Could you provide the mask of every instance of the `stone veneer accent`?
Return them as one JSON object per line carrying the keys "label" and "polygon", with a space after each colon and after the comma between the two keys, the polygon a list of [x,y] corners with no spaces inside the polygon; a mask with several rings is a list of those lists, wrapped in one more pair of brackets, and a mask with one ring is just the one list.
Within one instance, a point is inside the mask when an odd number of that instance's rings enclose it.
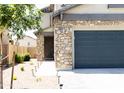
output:
{"label": "stone veneer accent", "polygon": [[[72,53],[73,48],[72,41],[73,43],[72,33],[76,27],[77,30],[79,28],[83,30],[83,28],[95,28],[99,29],[100,27],[103,28],[107,28],[112,29],[110,28],[115,28],[119,29],[121,27],[123,30],[124,28],[124,21],[61,21],[57,16],[53,21],[54,26],[53,30],[54,28],[54,61],[55,59],[57,69],[70,69],[70,68],[72,69],[73,54]],[[42,32],[39,32],[35,35],[37,35],[37,44],[38,56],[38,60],[44,60],[44,37]]]}
{"label": "stone veneer accent", "polygon": [[72,50],[72,33],[74,28],[87,27],[91,28],[89,27],[94,26],[99,27],[103,26],[107,27],[112,26],[118,26],[123,25],[124,27],[124,22],[122,21],[62,21],[58,19],[60,18],[55,18],[54,21],[54,54],[55,58],[56,66],[58,69],[69,69],[71,68],[72,70],[72,60],[73,62],[72,52],[73,48]]}
{"label": "stone veneer accent", "polygon": [[44,60],[44,36],[42,32],[39,32],[36,34],[37,38],[37,60],[40,61]]}
{"label": "stone veneer accent", "polygon": [[55,28],[54,32],[55,36],[54,34],[54,41],[55,39],[54,43],[55,49],[54,47],[55,51],[54,49],[55,53],[55,60],[57,68],[71,68],[69,67],[73,68],[71,67],[72,65],[72,36],[71,29],[69,28],[63,28],[65,27],[61,28],[62,27],[58,28]]}

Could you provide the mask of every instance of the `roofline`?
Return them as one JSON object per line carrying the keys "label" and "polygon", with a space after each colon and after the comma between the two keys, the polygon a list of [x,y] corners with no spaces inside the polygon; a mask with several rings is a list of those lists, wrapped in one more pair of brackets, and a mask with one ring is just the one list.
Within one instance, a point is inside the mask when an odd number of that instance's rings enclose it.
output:
{"label": "roofline", "polygon": [[60,9],[52,13],[54,14],[51,16],[55,17],[60,14],[60,13],[70,9],[80,5],[83,5],[81,4],[73,4],[73,5]]}
{"label": "roofline", "polygon": [[41,10],[47,8],[51,6],[49,5],[47,6],[46,6],[42,8],[41,9]]}
{"label": "roofline", "polygon": [[43,30],[45,30],[53,27],[45,27],[47,28],[43,28],[42,31],[38,31],[32,32],[36,35],[38,33],[43,32]]}
{"label": "roofline", "polygon": [[[83,5],[81,4],[73,4],[73,5],[60,9],[57,11],[53,12],[52,17],[54,17],[60,14],[60,13],[70,9],[80,5]],[[50,28],[52,27],[47,27],[42,29],[43,30]],[[39,31],[35,31],[34,34],[37,35],[35,34],[39,33]],[[41,32],[43,32],[42,30]]]}
{"label": "roofline", "polygon": [[63,14],[63,21],[78,21],[76,20],[80,21],[84,21],[91,20],[92,21],[97,20],[106,21],[119,20],[124,20],[124,13],[102,13],[102,14],[100,13],[96,13],[92,14],[94,13],[88,14],[90,13],[87,13],[83,14]]}
{"label": "roofline", "polygon": [[23,37],[28,37],[33,39],[36,40],[36,39],[30,36],[26,35]]}
{"label": "roofline", "polygon": [[108,4],[108,8],[124,8],[124,4]]}

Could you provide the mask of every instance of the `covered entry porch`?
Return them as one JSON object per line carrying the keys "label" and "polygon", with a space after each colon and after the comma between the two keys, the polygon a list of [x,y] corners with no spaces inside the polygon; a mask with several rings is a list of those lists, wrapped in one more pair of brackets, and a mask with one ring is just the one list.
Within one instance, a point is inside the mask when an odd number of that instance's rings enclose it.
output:
{"label": "covered entry porch", "polygon": [[52,32],[44,32],[44,60],[54,60],[54,33]]}

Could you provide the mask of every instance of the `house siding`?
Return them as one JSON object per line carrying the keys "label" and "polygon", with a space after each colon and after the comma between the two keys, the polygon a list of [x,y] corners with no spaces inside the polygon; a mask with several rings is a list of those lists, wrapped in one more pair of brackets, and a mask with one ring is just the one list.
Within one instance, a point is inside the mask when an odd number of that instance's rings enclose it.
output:
{"label": "house siding", "polygon": [[87,13],[91,14],[98,13],[105,13],[109,14],[114,13],[123,13],[124,12],[124,8],[108,8],[108,4],[83,4],[81,5],[80,5],[76,7],[70,9],[64,12],[64,13],[71,14],[78,14]]}
{"label": "house siding", "polygon": [[50,27],[51,23],[51,13],[44,13],[42,16],[42,24],[41,25],[42,29]]}

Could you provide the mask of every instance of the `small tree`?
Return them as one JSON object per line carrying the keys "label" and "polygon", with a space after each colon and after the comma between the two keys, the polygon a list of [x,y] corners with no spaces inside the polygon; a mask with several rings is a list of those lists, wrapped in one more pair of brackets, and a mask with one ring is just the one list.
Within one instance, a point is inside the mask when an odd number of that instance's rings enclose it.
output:
{"label": "small tree", "polygon": [[[42,12],[38,9],[36,8],[34,4],[1,4],[0,7],[0,37],[1,53],[2,56],[2,37],[3,33],[5,30],[9,30],[11,32],[12,36],[14,35],[18,38],[16,39],[20,39],[23,35],[25,30],[26,31],[30,29],[33,30],[31,29],[36,29],[36,30],[40,29],[41,22],[41,18]],[[3,88],[3,84],[1,83],[3,83],[2,78],[3,80],[2,72],[3,74],[2,68],[1,66],[0,70],[1,68],[0,75],[0,88]],[[14,66],[13,64],[12,77],[13,77],[14,70]],[[12,87],[12,81],[11,83],[11,89]],[[0,62],[1,64],[3,63],[1,62]]]}

